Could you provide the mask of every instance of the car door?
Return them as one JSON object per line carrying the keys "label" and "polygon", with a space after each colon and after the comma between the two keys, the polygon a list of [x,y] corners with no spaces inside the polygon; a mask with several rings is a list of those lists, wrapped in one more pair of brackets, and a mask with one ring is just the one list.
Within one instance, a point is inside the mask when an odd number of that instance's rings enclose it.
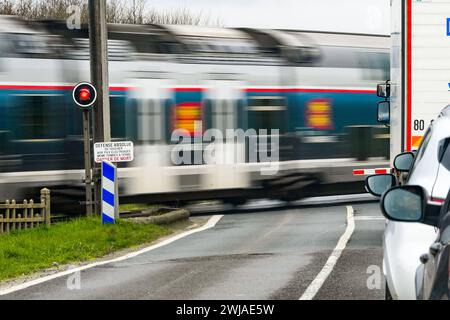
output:
{"label": "car door", "polygon": [[449,275],[450,271],[449,267],[450,249],[450,191],[442,208],[439,224],[439,236],[435,242],[430,247],[429,252],[424,254],[421,260],[425,262],[424,265],[422,293],[422,298],[425,299],[436,300],[449,299],[450,289]]}

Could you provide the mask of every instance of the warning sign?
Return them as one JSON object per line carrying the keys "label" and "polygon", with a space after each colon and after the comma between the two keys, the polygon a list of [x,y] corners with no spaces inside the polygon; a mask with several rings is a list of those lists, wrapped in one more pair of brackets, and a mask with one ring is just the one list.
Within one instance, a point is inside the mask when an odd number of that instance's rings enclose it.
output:
{"label": "warning sign", "polygon": [[111,162],[128,162],[133,161],[134,157],[134,153],[133,151],[134,147],[132,141],[119,141],[117,142],[102,142],[94,144],[94,158],[96,163],[100,163],[105,160]]}

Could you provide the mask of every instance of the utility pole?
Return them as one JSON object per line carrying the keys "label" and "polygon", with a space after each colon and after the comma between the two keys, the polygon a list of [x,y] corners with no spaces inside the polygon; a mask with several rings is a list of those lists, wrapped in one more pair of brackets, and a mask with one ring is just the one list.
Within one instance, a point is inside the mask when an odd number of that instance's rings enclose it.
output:
{"label": "utility pole", "polygon": [[[90,53],[90,65],[91,81],[97,92],[97,102],[93,110],[93,139],[94,143],[101,142],[111,142],[110,117],[109,89],[108,72],[108,48],[107,41],[108,37],[106,15],[106,0],[89,0],[89,31]],[[101,168],[100,164],[94,162],[94,187],[95,211],[97,215],[101,215],[101,185],[100,181],[101,175]]]}

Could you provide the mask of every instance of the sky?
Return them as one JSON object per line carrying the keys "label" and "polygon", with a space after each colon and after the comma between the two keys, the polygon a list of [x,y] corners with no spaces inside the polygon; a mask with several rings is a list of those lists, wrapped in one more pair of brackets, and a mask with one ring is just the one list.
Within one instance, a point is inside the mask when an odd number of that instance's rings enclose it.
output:
{"label": "sky", "polygon": [[213,19],[218,18],[223,26],[234,27],[275,28],[348,32],[382,34],[390,34],[390,0],[162,0],[147,0],[147,6],[163,10],[167,9],[188,8],[193,12],[201,12]]}

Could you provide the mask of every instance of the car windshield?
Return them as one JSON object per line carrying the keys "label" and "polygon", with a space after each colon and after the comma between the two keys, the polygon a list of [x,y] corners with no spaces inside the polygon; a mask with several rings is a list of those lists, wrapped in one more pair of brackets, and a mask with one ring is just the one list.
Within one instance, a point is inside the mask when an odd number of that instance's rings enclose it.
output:
{"label": "car windshield", "polygon": [[414,174],[415,169],[422,158],[428,145],[432,135],[431,132],[432,132],[431,127],[427,129],[421,144],[416,154],[408,179],[409,180]]}
{"label": "car windshield", "polygon": [[[449,190],[445,203],[443,204],[442,211],[440,219],[440,224],[441,242],[445,244],[450,243],[450,192]],[[446,169],[450,171],[450,146],[447,146],[443,157],[441,163]]]}

